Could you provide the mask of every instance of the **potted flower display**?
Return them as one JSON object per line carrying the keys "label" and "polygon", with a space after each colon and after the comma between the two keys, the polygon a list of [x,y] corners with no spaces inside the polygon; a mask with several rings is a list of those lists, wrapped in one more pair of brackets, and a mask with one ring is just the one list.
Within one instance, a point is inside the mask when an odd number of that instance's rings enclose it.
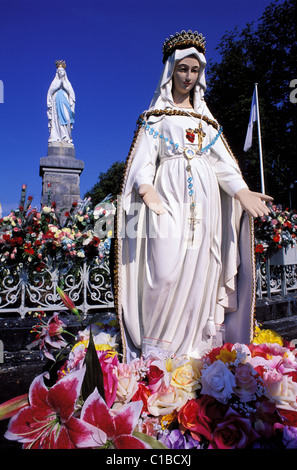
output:
{"label": "potted flower display", "polygon": [[270,213],[269,215],[257,218],[254,222],[255,238],[255,250],[259,260],[261,260],[269,258],[270,264],[273,265],[278,265],[297,264],[296,235],[297,237],[297,213],[295,210],[283,209],[281,205],[270,205]]}

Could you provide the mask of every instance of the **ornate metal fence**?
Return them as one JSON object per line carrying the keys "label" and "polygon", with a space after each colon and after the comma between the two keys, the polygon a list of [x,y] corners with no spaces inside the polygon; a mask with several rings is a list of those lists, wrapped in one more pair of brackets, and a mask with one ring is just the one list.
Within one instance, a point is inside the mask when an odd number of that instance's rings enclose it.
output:
{"label": "ornate metal fence", "polygon": [[54,263],[50,263],[40,272],[30,272],[25,264],[21,264],[10,266],[0,267],[0,315],[5,314],[19,314],[23,319],[28,312],[34,312],[38,311],[49,312],[66,310],[66,308],[57,292],[57,286],[61,287],[64,291],[75,304],[78,309],[85,317],[88,312],[114,308],[113,297],[111,286],[110,273],[109,267],[107,262],[98,265],[95,261],[91,263],[83,262],[79,267],[67,270],[67,267],[62,269]]}
{"label": "ornate metal fence", "polygon": [[264,296],[270,299],[272,295],[278,294],[282,296],[282,297],[287,296],[289,292],[297,290],[297,264],[285,265],[271,265],[268,259],[265,263],[258,263],[257,270],[257,295],[260,299]]}
{"label": "ornate metal fence", "polygon": [[[102,310],[113,309],[114,305],[108,260],[100,264],[95,261],[91,263],[84,262],[76,269],[72,268],[68,270],[64,265],[63,269],[50,261],[42,272],[31,272],[25,264],[19,264],[0,267],[0,316],[19,315],[23,318],[30,312],[36,312],[40,311],[47,312],[62,311],[67,309],[63,303],[57,291],[57,286],[61,287],[74,303],[80,312],[85,316],[89,313]],[[281,265],[272,265],[268,259],[266,262],[257,264],[257,297],[261,299],[264,295],[270,299],[272,295],[278,294],[285,297],[289,292],[297,290],[297,264]]]}

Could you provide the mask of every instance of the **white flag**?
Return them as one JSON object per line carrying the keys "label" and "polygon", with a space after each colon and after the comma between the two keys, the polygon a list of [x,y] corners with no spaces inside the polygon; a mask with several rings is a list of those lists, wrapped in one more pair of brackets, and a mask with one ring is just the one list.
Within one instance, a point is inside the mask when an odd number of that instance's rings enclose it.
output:
{"label": "white flag", "polygon": [[244,151],[247,151],[252,145],[253,123],[257,120],[257,115],[256,96],[256,89],[255,89],[253,94],[249,122],[244,147]]}

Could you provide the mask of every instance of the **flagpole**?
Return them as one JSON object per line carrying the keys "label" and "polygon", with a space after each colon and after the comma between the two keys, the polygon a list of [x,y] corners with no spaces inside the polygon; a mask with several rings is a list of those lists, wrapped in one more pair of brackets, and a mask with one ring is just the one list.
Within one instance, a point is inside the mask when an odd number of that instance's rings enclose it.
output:
{"label": "flagpole", "polygon": [[261,186],[261,191],[264,195],[265,193],[264,172],[263,163],[262,149],[261,136],[260,114],[259,111],[258,92],[258,85],[259,84],[255,83],[256,104],[257,110],[257,120],[258,134],[259,148],[260,166]]}

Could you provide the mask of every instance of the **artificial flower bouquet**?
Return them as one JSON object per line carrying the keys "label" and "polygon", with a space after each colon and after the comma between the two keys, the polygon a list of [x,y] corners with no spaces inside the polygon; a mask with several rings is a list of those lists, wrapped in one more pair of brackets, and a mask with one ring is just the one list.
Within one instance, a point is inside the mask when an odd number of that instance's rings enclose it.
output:
{"label": "artificial flower bouquet", "polygon": [[[59,365],[55,379],[49,373],[36,377],[30,387],[29,393],[0,405],[0,419],[10,418],[5,438],[22,443],[23,448],[44,449],[108,448],[125,449],[216,449],[297,448],[297,361],[295,348],[271,330],[256,329],[253,343],[249,345],[226,343],[209,351],[199,359],[152,350],[146,355],[126,363],[122,363],[118,340],[118,331],[115,323],[91,325],[79,332],[64,361]],[[49,354],[50,347],[63,348],[62,334],[64,325],[56,314],[47,324],[43,323],[39,338]]]}
{"label": "artificial flower bouquet", "polygon": [[296,210],[283,209],[281,205],[269,204],[270,214],[266,216],[256,218],[254,221],[255,247],[255,252],[260,259],[265,259],[284,247],[292,246],[296,244],[297,228],[297,214]]}
{"label": "artificial flower bouquet", "polygon": [[107,218],[105,207],[108,201],[102,201],[102,206],[98,205],[94,211],[91,207],[90,197],[82,201],[73,203],[69,211],[57,210],[56,204],[50,200],[50,190],[48,194],[48,205],[43,205],[39,211],[32,206],[32,196],[26,197],[27,186],[23,184],[19,207],[8,215],[0,219],[0,266],[19,265],[26,265],[26,269],[39,272],[43,270],[51,259],[59,267],[67,266],[67,272],[72,267],[77,268],[85,259],[90,260],[97,258],[99,264],[105,260],[109,251],[110,239],[112,235],[108,229],[100,239],[96,234],[94,228],[99,219]]}

